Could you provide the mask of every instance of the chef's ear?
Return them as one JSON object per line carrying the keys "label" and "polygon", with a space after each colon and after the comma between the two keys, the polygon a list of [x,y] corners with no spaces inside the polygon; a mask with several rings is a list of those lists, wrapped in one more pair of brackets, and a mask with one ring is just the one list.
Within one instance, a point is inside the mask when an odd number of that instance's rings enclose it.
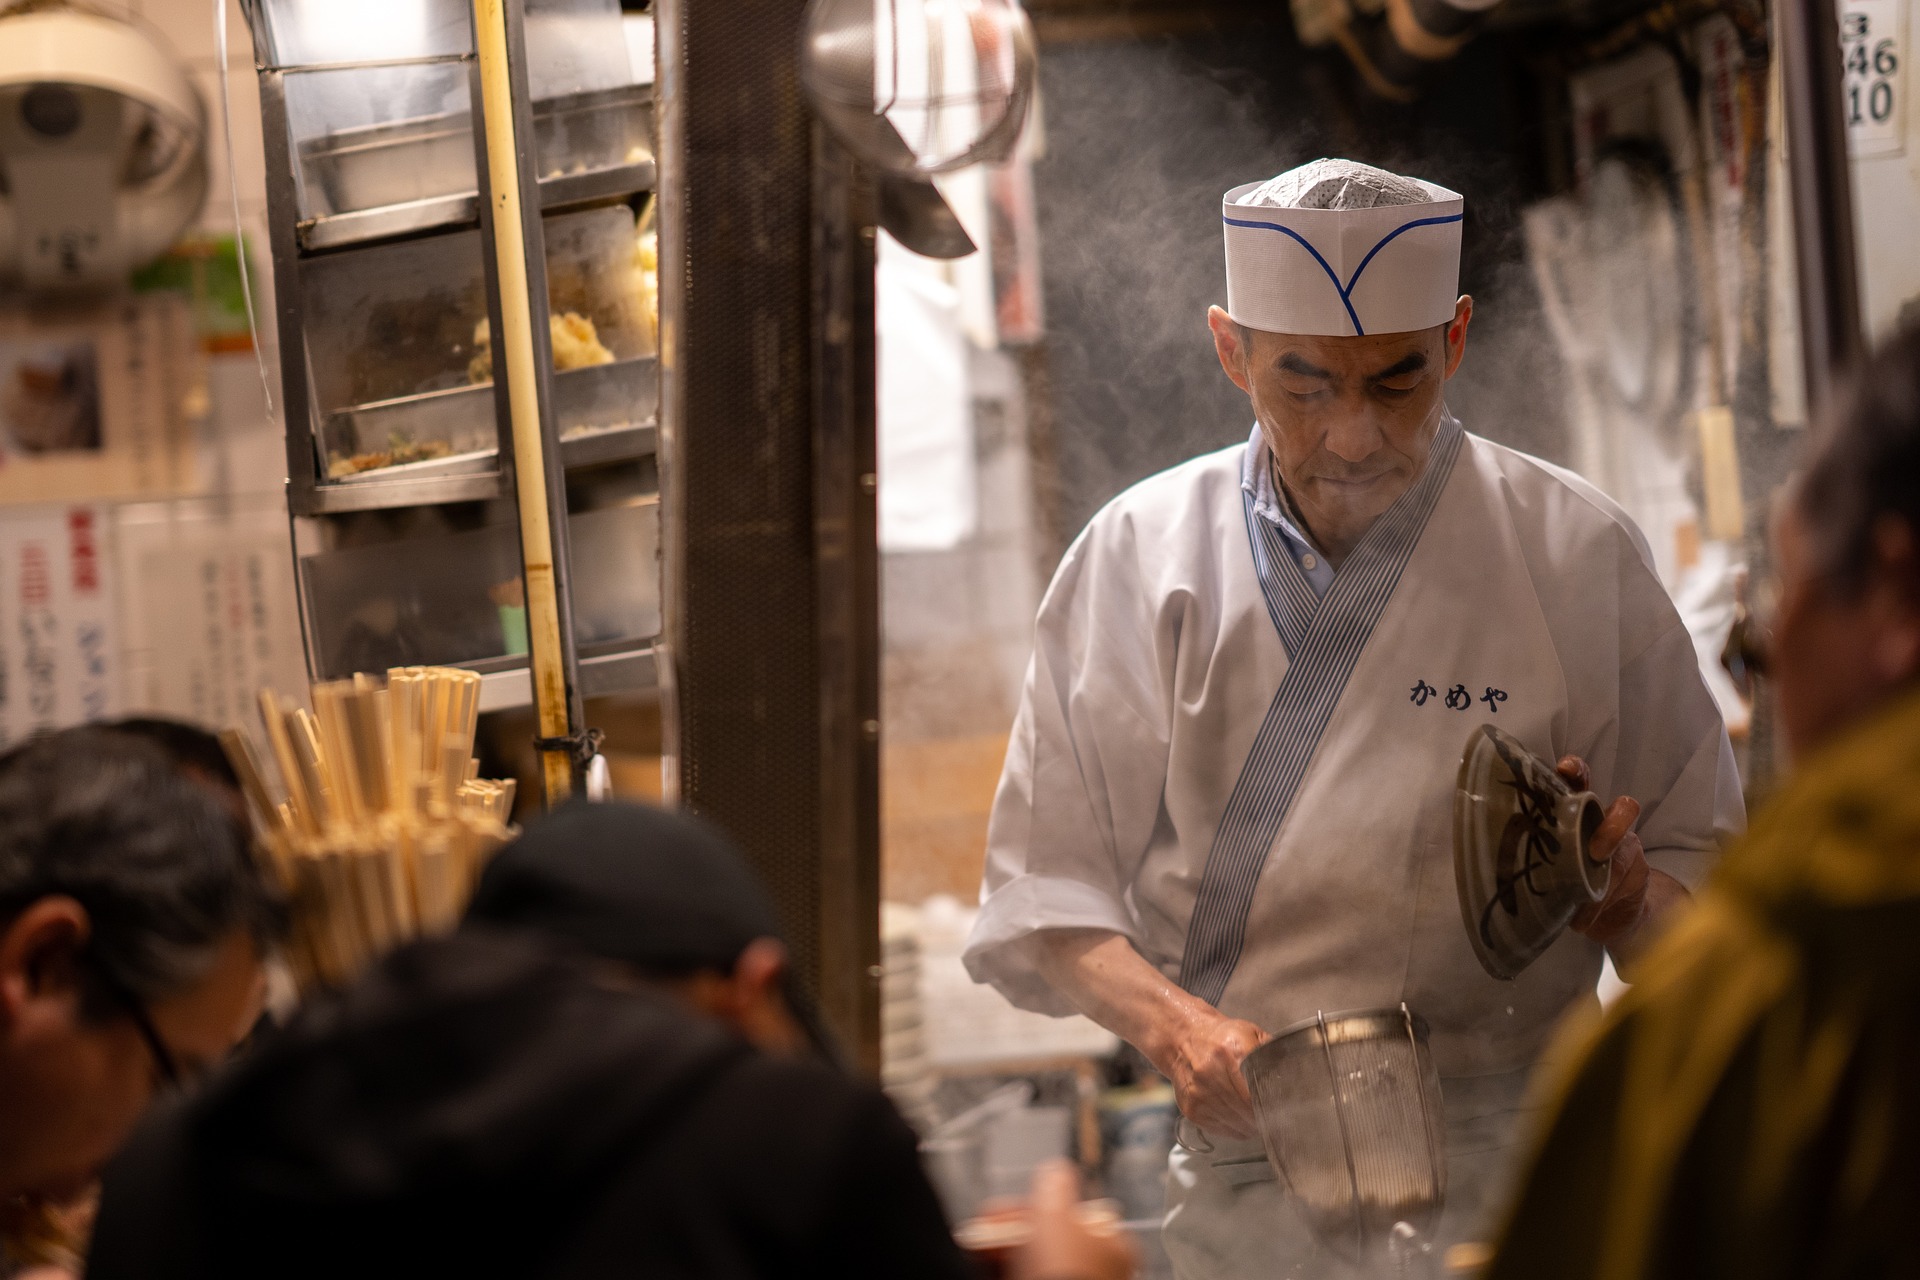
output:
{"label": "chef's ear", "polygon": [[1448,380],[1455,375],[1463,358],[1468,330],[1473,312],[1473,301],[1470,295],[1462,295],[1457,300],[1454,318],[1445,326],[1444,339],[1446,350],[1445,375]]}
{"label": "chef's ear", "polygon": [[1248,334],[1244,327],[1230,317],[1223,308],[1215,305],[1209,308],[1207,318],[1215,344],[1217,355],[1223,370],[1236,387],[1250,394]]}

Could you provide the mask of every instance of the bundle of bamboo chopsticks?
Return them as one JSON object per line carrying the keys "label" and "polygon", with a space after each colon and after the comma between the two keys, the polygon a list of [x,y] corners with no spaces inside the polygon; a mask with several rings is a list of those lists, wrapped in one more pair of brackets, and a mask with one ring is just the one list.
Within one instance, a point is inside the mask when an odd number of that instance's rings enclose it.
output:
{"label": "bundle of bamboo chopsticks", "polygon": [[416,935],[450,929],[463,909],[486,858],[507,836],[516,783],[479,780],[473,752],[480,687],[478,674],[455,668],[412,667],[311,686],[312,712],[268,689],[259,693],[260,714],[285,799],[277,798],[248,733],[231,728],[222,737],[263,830],[263,842],[290,898],[293,920],[288,959],[303,987],[344,984],[385,951]]}

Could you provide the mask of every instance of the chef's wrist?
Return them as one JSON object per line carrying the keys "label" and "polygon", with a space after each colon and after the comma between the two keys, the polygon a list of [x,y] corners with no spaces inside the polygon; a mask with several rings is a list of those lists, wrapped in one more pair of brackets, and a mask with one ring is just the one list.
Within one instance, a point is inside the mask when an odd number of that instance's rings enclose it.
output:
{"label": "chef's wrist", "polygon": [[1155,1012],[1143,1041],[1135,1044],[1162,1074],[1171,1075],[1170,1067],[1183,1055],[1185,1045],[1225,1018],[1218,1010],[1182,991],[1166,999]]}
{"label": "chef's wrist", "polygon": [[1619,980],[1630,984],[1637,980],[1639,963],[1646,951],[1650,933],[1648,913],[1643,908],[1637,921],[1629,928],[1620,930],[1603,943]]}
{"label": "chef's wrist", "polygon": [[1647,888],[1636,917],[1625,927],[1617,930],[1603,942],[1622,981],[1632,982],[1636,978],[1639,964],[1673,921],[1675,911],[1693,900],[1691,893],[1679,879],[1657,869],[1651,869]]}
{"label": "chef's wrist", "polygon": [[1157,1018],[1133,1036],[1123,1037],[1138,1050],[1161,1075],[1171,1077],[1172,1065],[1176,1050],[1177,1037],[1171,1033],[1164,1018]]}

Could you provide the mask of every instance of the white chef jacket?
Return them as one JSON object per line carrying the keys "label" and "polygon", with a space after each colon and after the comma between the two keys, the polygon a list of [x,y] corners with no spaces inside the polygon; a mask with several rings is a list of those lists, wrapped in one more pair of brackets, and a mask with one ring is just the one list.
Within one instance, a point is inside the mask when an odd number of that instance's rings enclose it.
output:
{"label": "white chef jacket", "polygon": [[[1276,1033],[1320,1012],[1406,1005],[1426,1019],[1445,1098],[1452,1239],[1478,1231],[1510,1158],[1527,1071],[1566,1007],[1594,996],[1602,948],[1569,932],[1510,984],[1491,979],[1474,958],[1452,884],[1453,780],[1471,730],[1494,722],[1546,758],[1583,756],[1600,796],[1634,795],[1648,861],[1692,887],[1743,818],[1738,770],[1688,636],[1630,519],[1577,475],[1468,434],[1444,415],[1425,471],[1330,576],[1274,492],[1264,436],[1165,471],[1108,502],[1070,547],[1043,600],[1026,684],[989,826],[981,910],[965,952],[969,972],[1023,1008],[1069,1014],[1068,1002],[1041,979],[1025,944],[1043,929],[1107,929],[1126,936],[1146,959],[1222,1010]],[[1257,1142],[1223,1143],[1207,1155],[1175,1150],[1164,1239],[1181,1276],[1271,1276],[1314,1247],[1284,1222],[1284,1201]]]}
{"label": "white chef jacket", "polygon": [[1699,675],[1693,647],[1635,527],[1613,503],[1573,474],[1465,432],[1444,416],[1426,471],[1346,559],[1323,596],[1306,582],[1300,548],[1288,553],[1262,435],[1149,478],[1107,504],[1069,549],[1041,605],[1031,663],[991,819],[981,910],[964,956],[970,972],[1023,1008],[1064,1015],[1071,1006],[1040,977],[1025,943],[1042,929],[1091,928],[1123,933],[1151,963],[1228,1012],[1274,1032],[1317,1013],[1408,1004],[1428,1021],[1442,1081],[1522,1079],[1562,1011],[1594,992],[1603,950],[1570,931],[1514,982],[1495,981],[1475,961],[1460,916],[1451,864],[1453,788],[1461,750],[1476,725],[1493,722],[1546,758],[1581,755],[1602,798],[1631,794],[1643,805],[1639,829],[1650,863],[1696,886],[1719,843],[1745,820],[1738,778],[1721,718]]}

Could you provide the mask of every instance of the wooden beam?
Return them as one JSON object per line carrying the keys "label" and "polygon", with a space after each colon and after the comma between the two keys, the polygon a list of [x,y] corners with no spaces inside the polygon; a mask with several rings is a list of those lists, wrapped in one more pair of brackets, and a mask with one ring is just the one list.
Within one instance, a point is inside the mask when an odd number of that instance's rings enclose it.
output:
{"label": "wooden beam", "polygon": [[1028,6],[1038,39],[1043,43],[1074,43],[1120,41],[1193,34],[1232,28],[1285,15],[1286,6],[1271,0],[1213,0],[1201,3],[1168,3],[1163,0],[1037,0]]}

